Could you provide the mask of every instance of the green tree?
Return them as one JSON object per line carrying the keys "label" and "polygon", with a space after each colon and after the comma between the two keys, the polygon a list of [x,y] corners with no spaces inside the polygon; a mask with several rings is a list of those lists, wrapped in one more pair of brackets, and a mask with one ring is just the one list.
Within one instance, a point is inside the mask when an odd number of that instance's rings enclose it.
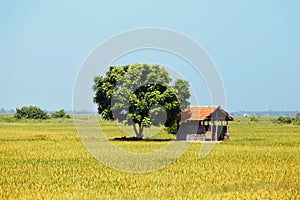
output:
{"label": "green tree", "polygon": [[292,117],[288,117],[280,116],[274,119],[273,120],[274,123],[281,124],[292,124],[295,119]]}
{"label": "green tree", "polygon": [[60,110],[53,113],[51,115],[52,118],[70,118],[70,115],[67,114],[64,110],[65,109],[60,109]]}
{"label": "green tree", "polygon": [[250,119],[251,122],[258,122],[259,120],[259,118],[255,116],[251,116]]}
{"label": "green tree", "polygon": [[102,76],[95,76],[94,79],[94,83],[93,88],[95,92],[94,103],[98,104],[98,113],[105,119],[114,119],[112,115],[111,106],[111,97],[113,93],[117,83],[122,79],[124,75],[127,71],[129,66],[120,66],[122,67],[116,66],[110,66],[109,70],[104,77]]}
{"label": "green tree", "polygon": [[14,115],[15,118],[19,119],[23,118],[30,119],[45,119],[49,118],[49,117],[46,112],[39,108],[40,107],[32,106],[28,106],[30,107],[26,107],[18,108],[16,109],[16,113]]}
{"label": "green tree", "polygon": [[140,64],[135,64],[118,67],[116,66],[111,66],[105,76],[96,76],[94,79],[95,83],[93,88],[95,92],[94,102],[98,104],[98,111],[104,119],[110,119],[125,123],[133,126],[136,135],[139,139],[143,137],[143,131],[145,127],[165,125],[167,127],[174,126],[177,115],[182,109],[189,105],[188,100],[190,96],[189,89],[189,85],[187,81],[175,81],[174,87],[169,86],[172,80],[168,72],[162,67],[158,65]]}
{"label": "green tree", "polygon": [[190,98],[191,94],[189,90],[188,89],[190,86],[188,81],[181,79],[177,79],[173,87],[175,89],[175,93],[181,105],[182,109],[187,108],[190,104],[191,103],[187,100]]}
{"label": "green tree", "polygon": [[295,125],[300,125],[300,113],[299,111],[296,115],[296,116],[293,123]]}

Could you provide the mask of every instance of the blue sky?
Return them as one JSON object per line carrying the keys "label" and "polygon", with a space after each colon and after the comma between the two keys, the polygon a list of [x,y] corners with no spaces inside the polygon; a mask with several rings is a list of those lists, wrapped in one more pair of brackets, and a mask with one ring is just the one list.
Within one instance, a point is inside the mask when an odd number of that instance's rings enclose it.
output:
{"label": "blue sky", "polygon": [[[246,110],[300,110],[300,90],[297,84],[300,73],[300,37],[299,14],[300,5],[299,1],[213,1],[119,1],[0,1],[0,8],[0,107],[8,109],[30,105],[36,105],[48,110],[56,110],[62,108],[68,110],[72,108],[72,96],[75,79],[82,63],[92,50],[102,42],[113,35],[129,30],[144,27],[158,27],[176,30],[192,38],[204,47],[216,65],[222,77],[226,91],[227,110],[231,111]],[[116,62],[119,64],[134,61],[134,54]],[[167,61],[167,55],[162,61],[158,59],[159,64],[172,64],[173,60]],[[202,104],[209,104],[205,96]],[[148,62],[155,62],[154,58]],[[146,56],[144,61],[148,61]]]}

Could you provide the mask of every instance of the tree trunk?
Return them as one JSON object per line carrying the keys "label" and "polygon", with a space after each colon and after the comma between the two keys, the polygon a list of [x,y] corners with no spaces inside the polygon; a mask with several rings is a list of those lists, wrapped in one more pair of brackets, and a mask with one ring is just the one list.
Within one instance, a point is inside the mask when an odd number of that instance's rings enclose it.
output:
{"label": "tree trunk", "polygon": [[139,126],[138,131],[136,125],[134,122],[133,126],[136,136],[138,139],[143,139],[143,126],[139,124]]}

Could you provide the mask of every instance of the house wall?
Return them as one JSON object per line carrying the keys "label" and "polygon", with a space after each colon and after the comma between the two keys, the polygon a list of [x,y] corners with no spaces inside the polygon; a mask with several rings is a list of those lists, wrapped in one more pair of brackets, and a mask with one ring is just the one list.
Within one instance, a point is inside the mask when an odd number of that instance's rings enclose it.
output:
{"label": "house wall", "polygon": [[182,123],[179,128],[176,136],[177,140],[187,140],[195,138],[198,140],[200,139],[207,140],[215,141],[218,140],[222,140],[229,135],[228,133],[228,129],[227,122],[208,122],[200,121],[194,120],[196,121],[187,121]]}

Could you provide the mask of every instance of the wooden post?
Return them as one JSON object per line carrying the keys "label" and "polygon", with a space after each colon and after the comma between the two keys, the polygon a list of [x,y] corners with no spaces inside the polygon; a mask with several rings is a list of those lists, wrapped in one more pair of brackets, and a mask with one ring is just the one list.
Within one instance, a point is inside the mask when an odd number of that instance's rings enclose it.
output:
{"label": "wooden post", "polygon": [[217,129],[215,123],[215,121],[213,121],[212,124],[212,141],[216,141],[217,139],[217,135],[216,137],[217,133]]}

